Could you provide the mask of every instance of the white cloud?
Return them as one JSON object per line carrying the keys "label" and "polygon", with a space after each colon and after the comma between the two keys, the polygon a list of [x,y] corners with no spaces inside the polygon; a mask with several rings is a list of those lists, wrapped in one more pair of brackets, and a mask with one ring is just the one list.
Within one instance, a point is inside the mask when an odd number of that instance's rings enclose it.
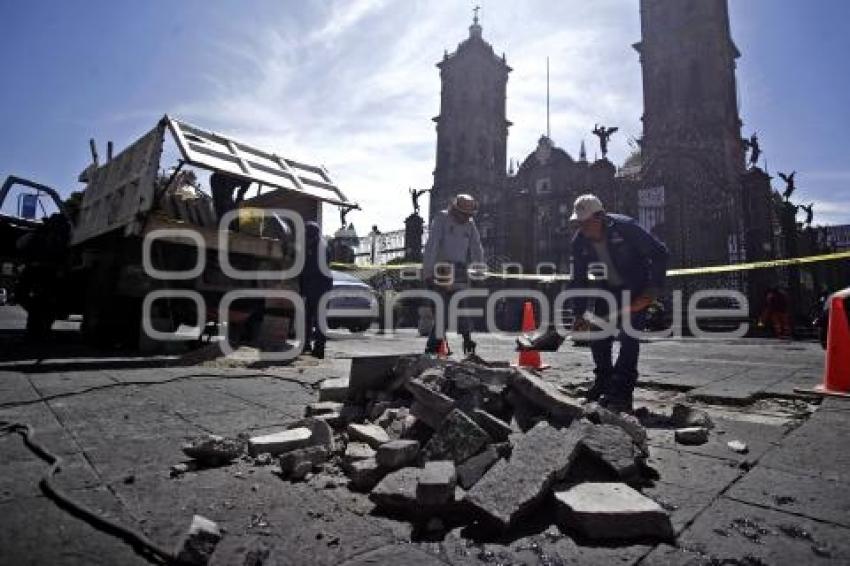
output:
{"label": "white cloud", "polygon": [[[439,74],[434,64],[466,37],[472,9],[458,3],[417,1],[391,4],[385,0],[336,1],[297,26],[291,21],[268,21],[238,42],[223,36],[210,59],[209,89],[201,89],[176,110],[177,115],[289,156],[324,164],[345,193],[364,208],[348,215],[362,234],[374,223],[384,230],[400,228],[410,209],[408,187],[426,188],[431,186],[436,135],[431,118],[439,112]],[[514,123],[509,136],[509,156],[522,159],[532,150],[545,127],[545,56],[551,59],[552,133],[555,142],[575,156],[581,139],[586,139],[591,158],[596,147],[589,132],[595,121],[622,127],[612,146],[612,159],[621,161],[628,152],[627,135],[639,135],[642,103],[638,57],[629,45],[639,38],[637,6],[626,7],[618,0],[552,2],[537,0],[530,2],[489,2],[481,13],[484,36],[499,54],[504,51],[513,70],[508,83],[508,118]],[[325,230],[336,229],[336,215],[331,208]]]}

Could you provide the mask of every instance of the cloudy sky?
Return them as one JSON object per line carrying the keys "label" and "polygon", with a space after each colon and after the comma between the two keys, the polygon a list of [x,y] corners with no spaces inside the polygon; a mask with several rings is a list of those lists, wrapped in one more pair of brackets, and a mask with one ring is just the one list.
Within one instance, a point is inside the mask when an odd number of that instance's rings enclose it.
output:
{"label": "cloudy sky", "polygon": [[[431,185],[436,135],[431,118],[439,113],[439,78],[435,63],[467,36],[474,1],[346,0],[224,2],[201,0],[127,2],[111,1],[64,2],[0,0],[0,17],[6,24],[0,40],[0,64],[4,87],[0,93],[0,173],[27,175],[68,192],[77,188],[75,177],[88,161],[87,139],[114,140],[119,149],[149,129],[164,112],[285,155],[324,164],[345,193],[364,208],[348,216],[362,234],[374,223],[384,230],[399,228],[410,209],[408,187],[425,188]],[[840,0],[730,0],[734,39],[743,53],[738,72],[745,134],[758,130],[770,172],[797,170],[800,202],[816,202],[816,223],[850,223],[850,109],[848,103],[850,39],[844,29],[850,16],[850,3]],[[525,1],[479,0],[484,36],[514,69],[508,84],[508,118],[515,123],[509,136],[509,156],[519,160],[529,153],[545,127],[545,60],[551,58],[552,138],[574,156],[584,138],[592,159],[596,146],[589,132],[595,122],[621,126],[612,143],[611,159],[619,163],[629,153],[628,138],[639,136],[642,105],[640,67],[631,46],[640,36],[637,0],[531,0]],[[336,209],[326,209],[325,231],[337,229]]]}

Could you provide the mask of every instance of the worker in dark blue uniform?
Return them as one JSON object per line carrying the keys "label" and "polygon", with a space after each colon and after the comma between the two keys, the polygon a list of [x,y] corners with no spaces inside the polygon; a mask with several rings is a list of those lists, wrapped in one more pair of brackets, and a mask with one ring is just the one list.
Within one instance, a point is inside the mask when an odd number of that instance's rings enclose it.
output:
{"label": "worker in dark blue uniform", "polygon": [[[664,287],[669,253],[665,245],[631,218],[622,215],[606,213],[600,200],[595,195],[584,195],[575,200],[573,216],[569,220],[579,228],[572,242],[572,253],[574,265],[574,287],[588,287],[588,270],[591,264],[604,264],[606,276],[601,287],[613,294],[619,314],[616,335],[591,341],[590,345],[595,365],[596,380],[587,395],[588,400],[597,400],[604,406],[616,411],[633,412],[633,393],[638,377],[639,339],[623,330],[624,319],[630,319],[631,327],[641,331],[646,309],[656,301]],[[590,326],[584,316],[590,309],[599,317],[611,317],[617,313],[609,313],[606,301],[596,300],[594,308],[588,309],[588,298],[579,298],[574,305],[577,322],[574,331],[588,330]],[[620,341],[620,351],[615,364],[612,357],[613,340]],[[629,304],[625,304],[625,290],[630,292]]]}
{"label": "worker in dark blue uniform", "polygon": [[333,284],[332,278],[327,270],[323,271],[321,267],[323,262],[326,267],[328,255],[326,243],[322,237],[320,225],[315,222],[305,222],[305,259],[303,268],[299,278],[300,287],[305,306],[305,318],[304,351],[309,352],[316,358],[324,358],[326,338],[319,323],[318,316],[319,303],[323,295],[332,290]]}

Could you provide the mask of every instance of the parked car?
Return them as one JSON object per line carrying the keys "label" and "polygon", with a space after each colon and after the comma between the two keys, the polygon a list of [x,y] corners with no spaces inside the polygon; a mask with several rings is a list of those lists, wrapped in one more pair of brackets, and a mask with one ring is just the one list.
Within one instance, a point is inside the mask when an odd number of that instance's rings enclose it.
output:
{"label": "parked car", "polygon": [[[374,308],[377,315],[378,298],[375,290],[363,281],[345,272],[332,270],[333,284],[333,294],[328,303],[329,310],[367,309]],[[352,332],[362,332],[366,330],[377,320],[377,316],[358,317],[336,317],[329,315],[328,322],[328,327],[332,329],[345,328]]]}

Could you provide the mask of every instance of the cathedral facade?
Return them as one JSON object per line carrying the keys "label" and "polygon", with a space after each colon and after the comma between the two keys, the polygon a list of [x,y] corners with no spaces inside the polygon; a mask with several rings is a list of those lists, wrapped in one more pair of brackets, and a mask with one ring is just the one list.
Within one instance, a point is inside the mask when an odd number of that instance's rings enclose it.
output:
{"label": "cathedral facade", "polygon": [[[443,209],[456,192],[474,193],[481,204],[478,222],[487,256],[491,264],[520,263],[526,272],[569,269],[571,232],[568,222],[574,197],[589,192],[599,195],[608,210],[632,216],[669,245],[672,268],[717,265],[773,257],[770,177],[756,167],[747,168],[739,114],[735,67],[739,53],[731,37],[727,0],[640,0],[641,40],[634,45],[642,68],[644,108],[641,147],[619,168],[604,157],[589,163],[583,145],[576,159],[545,136],[516,169],[506,170],[506,151],[509,126],[505,101],[510,66],[484,39],[476,16],[467,38],[438,64],[442,85],[440,114],[437,118],[437,153],[430,213]],[[744,289],[749,283],[737,274],[712,284]]]}

